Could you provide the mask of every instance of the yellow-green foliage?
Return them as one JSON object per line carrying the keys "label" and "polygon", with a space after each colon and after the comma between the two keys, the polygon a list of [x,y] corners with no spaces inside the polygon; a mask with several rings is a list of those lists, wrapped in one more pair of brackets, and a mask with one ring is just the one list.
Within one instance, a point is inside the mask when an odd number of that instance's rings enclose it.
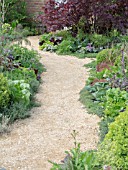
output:
{"label": "yellow-green foliage", "polygon": [[49,46],[53,46],[53,43],[49,41],[46,42],[41,46],[38,48],[41,50],[47,49]]}
{"label": "yellow-green foliage", "polygon": [[100,146],[98,152],[98,156],[99,162],[103,165],[109,165],[118,170],[128,170],[128,106],[126,110],[127,111],[120,113],[120,114],[115,120],[114,122],[110,124],[109,129],[109,131],[105,138],[103,142]]}
{"label": "yellow-green foliage", "polygon": [[12,29],[11,25],[7,23],[6,23],[2,25],[2,33],[7,34],[5,33],[9,33]]}
{"label": "yellow-green foliage", "polygon": [[0,74],[0,109],[8,105],[9,99],[10,101],[9,94],[10,96],[10,91],[8,86],[8,82],[7,79],[2,75],[4,74]]}
{"label": "yellow-green foliage", "polygon": [[51,33],[47,34],[49,33],[44,33],[40,38],[40,43],[42,41],[46,42],[50,40],[49,39],[54,35]]}
{"label": "yellow-green foliage", "polygon": [[97,60],[97,64],[102,63],[100,62],[106,61],[115,62],[115,61],[121,54],[119,50],[117,49],[105,49],[103,50],[97,54],[96,58]]}

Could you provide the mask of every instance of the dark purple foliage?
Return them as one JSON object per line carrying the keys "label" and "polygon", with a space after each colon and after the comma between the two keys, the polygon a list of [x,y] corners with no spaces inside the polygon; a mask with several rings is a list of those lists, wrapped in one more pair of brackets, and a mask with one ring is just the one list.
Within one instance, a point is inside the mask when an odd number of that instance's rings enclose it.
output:
{"label": "dark purple foliage", "polygon": [[41,46],[46,42],[44,40],[39,42],[39,46]]}
{"label": "dark purple foliage", "polygon": [[41,74],[40,76],[38,73],[37,78],[38,81],[41,80]]}
{"label": "dark purple foliage", "polygon": [[47,31],[54,31],[59,30],[65,27],[72,27],[75,25],[77,25],[81,17],[85,17],[85,31],[88,32],[92,32],[94,31],[98,33],[104,33],[107,31],[111,31],[112,29],[116,29],[122,32],[125,32],[128,27],[128,1],[126,0],[67,0],[67,2],[60,3],[56,3],[55,0],[47,0],[43,8],[44,14],[40,16],[41,19],[43,23],[47,28]]}
{"label": "dark purple foliage", "polygon": [[[54,44],[52,45],[57,45],[61,43],[63,39],[63,37],[52,37],[48,40]],[[41,46],[46,42],[43,40],[39,42],[40,47]]]}
{"label": "dark purple foliage", "polygon": [[92,43],[88,43],[87,47],[86,45],[86,50],[89,52],[93,52],[94,48],[92,45]]}
{"label": "dark purple foliage", "polygon": [[51,37],[50,40],[50,42],[54,43],[54,45],[57,45],[61,43],[63,39],[63,37]]}
{"label": "dark purple foliage", "polygon": [[8,59],[13,60],[14,60],[14,57],[11,53],[8,57]]}

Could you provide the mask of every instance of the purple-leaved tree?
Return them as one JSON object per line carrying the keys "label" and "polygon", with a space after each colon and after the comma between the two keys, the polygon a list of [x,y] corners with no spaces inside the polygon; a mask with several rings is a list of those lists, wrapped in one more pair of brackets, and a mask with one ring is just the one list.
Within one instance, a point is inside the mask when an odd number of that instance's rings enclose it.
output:
{"label": "purple-leaved tree", "polygon": [[105,33],[106,31],[110,31],[113,29],[117,29],[118,31],[125,32],[128,27],[128,1],[126,0],[71,0],[61,1],[60,3],[55,0],[47,0],[45,4],[42,9],[44,12],[44,14],[40,16],[42,23],[46,26],[48,31],[54,31],[59,30],[65,27],[73,27],[73,26],[78,24],[81,17],[85,17],[85,31],[90,32],[94,31],[98,33]]}

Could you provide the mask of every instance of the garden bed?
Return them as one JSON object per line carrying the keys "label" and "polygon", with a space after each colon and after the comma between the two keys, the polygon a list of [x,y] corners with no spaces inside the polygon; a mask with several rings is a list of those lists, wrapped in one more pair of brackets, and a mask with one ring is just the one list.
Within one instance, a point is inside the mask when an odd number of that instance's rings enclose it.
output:
{"label": "garden bed", "polygon": [[20,41],[25,37],[21,37],[22,31],[22,29],[20,33],[15,31],[9,24],[4,24],[0,33],[0,39],[1,45],[0,50],[1,54],[0,63],[0,76],[1,80],[0,84],[0,116],[1,132],[5,130],[2,127],[11,123],[18,119],[23,119],[29,116],[30,116],[30,112],[28,112],[32,106],[37,106],[40,104],[35,104],[34,101],[34,96],[38,91],[39,85],[41,82],[41,75],[44,70],[45,72],[45,70],[44,66],[40,63],[40,57],[38,53],[34,50],[29,50],[21,45],[22,44],[13,44],[12,46],[12,41],[14,42],[20,39]]}

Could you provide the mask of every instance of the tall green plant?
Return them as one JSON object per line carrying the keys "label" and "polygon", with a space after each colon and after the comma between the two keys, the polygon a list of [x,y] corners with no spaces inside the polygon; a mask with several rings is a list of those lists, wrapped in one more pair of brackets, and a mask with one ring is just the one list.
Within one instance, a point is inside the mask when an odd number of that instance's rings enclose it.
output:
{"label": "tall green plant", "polygon": [[71,152],[66,151],[67,156],[65,158],[63,162],[62,160],[63,164],[60,164],[54,163],[50,161],[53,165],[54,166],[50,169],[53,170],[92,170],[94,166],[93,167],[94,163],[94,155],[93,151],[88,151],[82,152],[80,148],[80,143],[77,143],[76,138],[77,133],[74,131],[73,130],[72,136],[74,139],[74,143],[75,147],[74,148],[69,151]]}
{"label": "tall green plant", "polygon": [[23,21],[26,17],[26,4],[25,0],[0,0],[0,14],[1,22],[3,23],[7,22],[8,23],[12,23],[10,22],[18,20],[19,22],[23,22]]}

